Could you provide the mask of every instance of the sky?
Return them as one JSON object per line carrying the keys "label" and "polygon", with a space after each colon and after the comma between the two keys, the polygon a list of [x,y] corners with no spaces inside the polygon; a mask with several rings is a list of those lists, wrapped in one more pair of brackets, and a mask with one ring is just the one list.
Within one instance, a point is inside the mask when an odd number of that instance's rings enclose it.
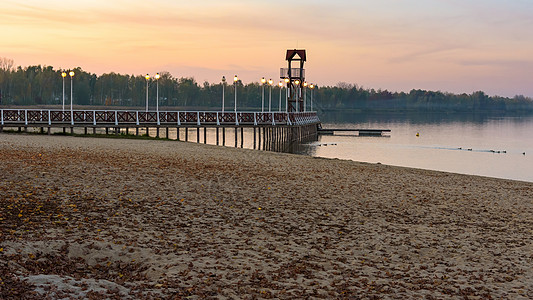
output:
{"label": "sky", "polygon": [[321,86],[331,86],[344,82],[367,88],[407,91],[421,89],[455,93],[470,93],[480,90],[488,94],[511,97],[517,95],[533,96],[533,0],[357,0],[299,1],[207,0],[187,1],[175,0],[141,1],[137,0],[19,1],[2,0],[0,12],[0,57],[13,59],[16,66],[43,65],[66,69],[77,67],[98,75],[112,72],[137,75],[168,71],[175,77],[194,77],[197,82],[219,82],[223,75],[230,79],[236,74],[244,83],[257,82],[263,77],[279,80],[279,69],[287,66],[285,55],[287,49],[303,49],[307,50],[306,80]]}

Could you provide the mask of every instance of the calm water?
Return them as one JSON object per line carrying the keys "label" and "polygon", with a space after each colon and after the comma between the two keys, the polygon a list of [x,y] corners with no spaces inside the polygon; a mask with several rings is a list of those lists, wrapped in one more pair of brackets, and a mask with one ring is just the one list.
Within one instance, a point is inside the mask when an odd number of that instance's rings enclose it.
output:
{"label": "calm water", "polygon": [[301,153],[314,156],[358,161],[419,168],[518,180],[533,182],[533,116],[519,117],[497,116],[449,115],[438,114],[405,116],[401,115],[338,115],[321,116],[324,128],[359,128],[392,129],[390,137],[359,137],[347,135],[320,136],[318,141],[304,145]]}
{"label": "calm water", "polygon": [[[322,134],[317,141],[298,147],[297,153],[312,156],[343,159],[366,162],[409,167],[518,180],[533,182],[533,116],[496,116],[461,114],[443,114],[411,115],[387,114],[328,114],[320,116],[324,128],[349,128],[392,129],[389,137],[359,137],[347,134],[331,136]],[[253,149],[253,131],[245,128],[243,147]],[[226,129],[226,146],[235,147],[235,137],[234,130]],[[216,144],[216,132],[213,128],[207,130],[207,144]],[[197,133],[195,129],[189,129],[189,141],[197,142]],[[176,139],[175,129],[168,134],[171,139]],[[238,137],[238,147],[241,146],[240,131]],[[204,143],[202,130],[199,142]],[[180,132],[181,139],[184,139],[184,131]],[[155,131],[151,131],[150,135],[155,136]]]}

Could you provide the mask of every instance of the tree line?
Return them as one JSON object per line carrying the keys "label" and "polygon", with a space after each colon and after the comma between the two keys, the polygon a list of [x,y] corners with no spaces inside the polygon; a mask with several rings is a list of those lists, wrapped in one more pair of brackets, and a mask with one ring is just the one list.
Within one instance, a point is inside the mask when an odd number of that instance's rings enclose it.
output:
{"label": "tree line", "polygon": [[[232,77],[226,84],[204,82],[200,84],[192,77],[175,78],[168,72],[161,72],[157,82],[152,78],[147,81],[143,75],[125,75],[112,72],[98,76],[85,71],[78,67],[73,69],[74,75],[72,79],[68,74],[69,70],[57,70],[50,66],[41,66],[15,67],[12,60],[0,57],[0,105],[61,105],[65,96],[65,103],[70,104],[71,84],[72,80],[73,104],[78,105],[144,107],[146,103],[146,90],[148,85],[149,103],[150,108],[155,107],[156,89],[159,89],[159,106],[173,110],[196,109],[217,110],[221,109],[222,93],[224,89],[226,110],[233,110],[234,101],[234,89]],[[519,95],[512,98],[486,95],[483,91],[477,91],[470,94],[457,94],[413,89],[409,93],[370,89],[347,83],[340,83],[335,86],[322,86],[313,90],[306,89],[307,103],[313,98],[313,109],[326,111],[341,110],[376,111],[436,111],[481,112],[492,111],[533,112],[533,102],[531,98]],[[236,84],[238,96],[238,110],[256,110],[261,108],[262,89],[259,82],[244,84],[239,80]],[[276,86],[272,87],[272,108],[277,111],[280,91],[285,98],[285,90]],[[265,101],[268,106],[269,86],[265,90]],[[68,73],[64,79],[61,75],[62,71]]]}

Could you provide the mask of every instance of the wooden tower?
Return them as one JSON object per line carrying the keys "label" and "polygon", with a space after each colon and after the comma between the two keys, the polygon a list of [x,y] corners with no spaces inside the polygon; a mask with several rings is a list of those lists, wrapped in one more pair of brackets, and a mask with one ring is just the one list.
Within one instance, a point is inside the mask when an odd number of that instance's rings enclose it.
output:
{"label": "wooden tower", "polygon": [[288,68],[280,68],[280,78],[284,80],[287,85],[288,96],[288,112],[304,112],[303,92],[303,88],[305,80],[305,73],[304,64],[306,60],[306,50],[300,50],[295,49],[291,50],[287,50],[286,59],[288,62]]}

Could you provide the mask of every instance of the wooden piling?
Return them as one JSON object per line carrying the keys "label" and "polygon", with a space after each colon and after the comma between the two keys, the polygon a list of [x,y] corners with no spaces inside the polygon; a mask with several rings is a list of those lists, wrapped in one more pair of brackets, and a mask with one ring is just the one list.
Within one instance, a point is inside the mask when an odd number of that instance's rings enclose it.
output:
{"label": "wooden piling", "polygon": [[200,143],[200,127],[197,127],[197,143]]}
{"label": "wooden piling", "polygon": [[242,130],[240,130],[241,132],[241,148],[243,148],[244,142],[244,127],[239,128]]}
{"label": "wooden piling", "polygon": [[235,127],[235,148],[237,148],[238,144],[238,129],[239,128]]}

